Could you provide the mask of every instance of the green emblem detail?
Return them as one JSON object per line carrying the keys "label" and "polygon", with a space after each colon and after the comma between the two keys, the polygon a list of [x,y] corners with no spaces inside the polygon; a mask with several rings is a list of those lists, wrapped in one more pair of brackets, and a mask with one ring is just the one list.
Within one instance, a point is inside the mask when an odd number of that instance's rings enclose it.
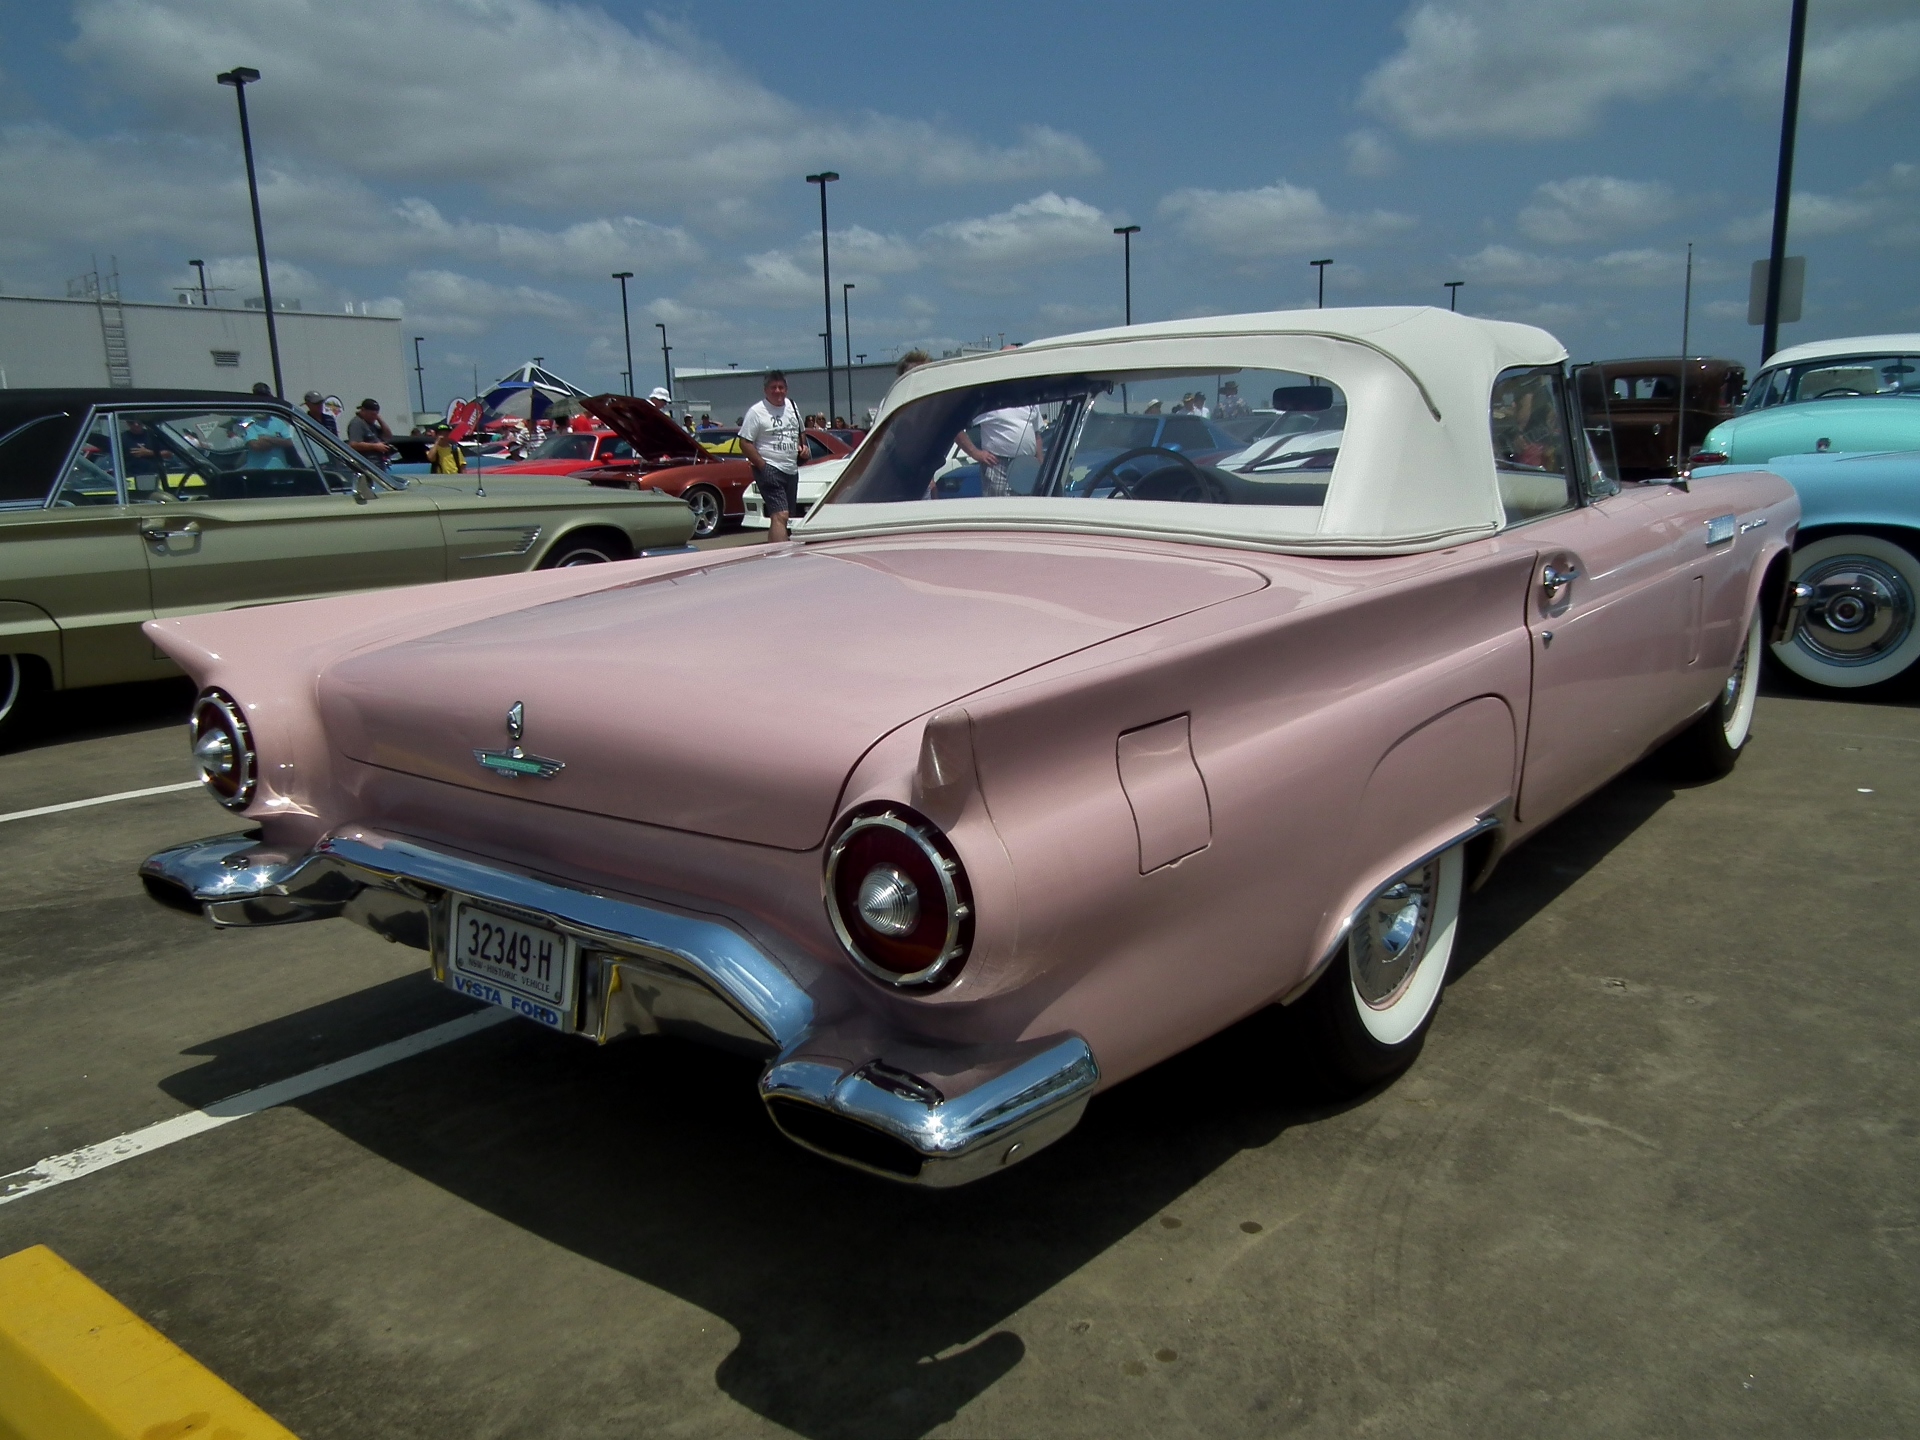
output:
{"label": "green emblem detail", "polygon": [[505,751],[475,749],[472,754],[479,763],[493,772],[511,778],[528,777],[549,779],[565,768],[564,762],[526,753],[519,744],[524,730],[524,704],[516,701],[508,713],[506,726],[512,749]]}

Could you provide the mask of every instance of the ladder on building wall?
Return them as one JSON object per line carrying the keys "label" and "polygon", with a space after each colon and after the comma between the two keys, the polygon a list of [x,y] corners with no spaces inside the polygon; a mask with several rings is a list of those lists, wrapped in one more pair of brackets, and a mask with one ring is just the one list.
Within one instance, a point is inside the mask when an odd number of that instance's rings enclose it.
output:
{"label": "ladder on building wall", "polygon": [[111,272],[103,277],[96,267],[67,284],[69,297],[93,299],[98,310],[109,387],[129,389],[134,386],[117,270],[116,258]]}

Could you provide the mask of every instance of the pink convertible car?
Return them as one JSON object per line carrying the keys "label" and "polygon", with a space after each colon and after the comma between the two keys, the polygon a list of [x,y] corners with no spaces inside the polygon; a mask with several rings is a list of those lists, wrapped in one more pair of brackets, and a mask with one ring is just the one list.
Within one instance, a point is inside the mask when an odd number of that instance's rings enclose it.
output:
{"label": "pink convertible car", "polygon": [[[802,1145],[865,1170],[927,1185],[956,1185],[1022,1160],[1071,1131],[1091,1096],[1272,1003],[1305,1007],[1299,1033],[1336,1077],[1361,1087],[1411,1063],[1441,999],[1462,896],[1513,845],[1658,746],[1702,776],[1728,771],[1749,737],[1760,649],[1797,623],[1785,566],[1799,511],[1792,489],[1769,474],[1621,486],[1595,461],[1556,340],[1539,330],[1419,308],[1229,316],[1087,334],[923,366],[894,386],[875,432],[791,542],[152,622],[153,640],[199,681],[192,748],[215,796],[256,828],[155,854],[142,870],[154,895],[234,926],[345,917],[426,952],[435,978],[466,995],[592,1042],[668,1031],[764,1055],[759,1088],[775,1125]],[[1279,417],[1239,452],[1140,443],[1142,412],[1226,382]],[[947,459],[962,431],[987,458],[956,484]]]}

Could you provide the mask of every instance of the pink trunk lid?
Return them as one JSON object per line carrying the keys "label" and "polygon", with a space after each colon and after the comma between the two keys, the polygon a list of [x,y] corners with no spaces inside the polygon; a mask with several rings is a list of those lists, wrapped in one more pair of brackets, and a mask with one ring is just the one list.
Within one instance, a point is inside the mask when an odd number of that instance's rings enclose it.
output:
{"label": "pink trunk lid", "polygon": [[[1108,544],[990,537],[866,542],[779,551],[540,605],[347,658],[322,675],[321,705],[333,746],[355,760],[472,789],[709,835],[803,851],[822,842],[847,774],[869,747],[894,728],[984,687],[1092,644],[1262,588],[1260,573],[1232,562]],[[552,779],[500,777],[480,765],[474,750],[507,750],[506,717],[516,701],[524,706],[524,751],[565,764]]]}

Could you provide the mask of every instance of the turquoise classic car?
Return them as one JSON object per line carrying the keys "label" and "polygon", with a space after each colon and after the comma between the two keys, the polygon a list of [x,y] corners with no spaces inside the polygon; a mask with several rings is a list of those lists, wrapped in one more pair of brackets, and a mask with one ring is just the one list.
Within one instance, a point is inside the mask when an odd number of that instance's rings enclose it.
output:
{"label": "turquoise classic car", "polygon": [[1910,441],[1907,450],[1875,453],[1823,453],[1777,456],[1764,462],[1695,468],[1696,479],[1747,469],[1767,471],[1787,479],[1800,494],[1802,519],[1791,561],[1790,579],[1806,589],[1795,592],[1803,608],[1792,640],[1773,646],[1773,655],[1787,670],[1815,687],[1851,692],[1907,689],[1920,674],[1920,444]]}
{"label": "turquoise classic car", "polygon": [[1750,386],[1740,414],[1715,427],[1692,458],[1694,465],[1766,462],[1778,456],[1834,452],[1870,452],[1920,449],[1920,334],[1844,338],[1801,345],[1776,352]]}

